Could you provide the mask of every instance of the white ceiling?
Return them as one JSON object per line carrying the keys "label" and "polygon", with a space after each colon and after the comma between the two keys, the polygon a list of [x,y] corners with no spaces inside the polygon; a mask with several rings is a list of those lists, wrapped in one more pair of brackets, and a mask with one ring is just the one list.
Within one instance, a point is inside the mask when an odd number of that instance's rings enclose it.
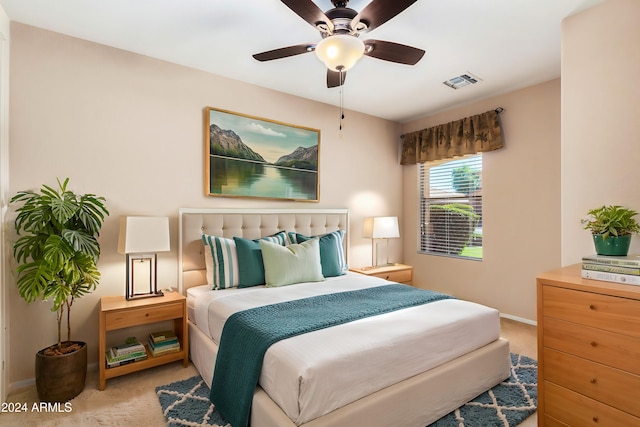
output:
{"label": "white ceiling", "polygon": [[[561,20],[603,0],[419,0],[402,13],[362,37],[396,42],[424,49],[427,53],[416,66],[402,65],[365,57],[348,73],[343,95],[345,108],[399,122],[404,122],[463,104],[560,77]],[[252,54],[277,48],[321,40],[315,29],[278,0],[0,0],[1,5],[12,20],[160,59],[325,103],[340,105],[340,88],[326,88],[326,69],[313,53],[266,62],[254,61]],[[441,82],[469,71],[483,80],[478,84],[455,90],[447,87]],[[371,0],[350,0],[349,7],[361,11]],[[324,11],[333,7],[330,0],[313,0]]]}

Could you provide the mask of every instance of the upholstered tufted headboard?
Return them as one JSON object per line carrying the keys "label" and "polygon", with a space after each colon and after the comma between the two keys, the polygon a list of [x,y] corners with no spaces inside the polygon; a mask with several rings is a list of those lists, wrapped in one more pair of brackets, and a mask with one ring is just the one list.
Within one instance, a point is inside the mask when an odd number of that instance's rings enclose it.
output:
{"label": "upholstered tufted headboard", "polygon": [[204,247],[200,235],[205,234],[229,238],[240,237],[251,239],[255,239],[273,234],[283,230],[301,233],[309,236],[323,234],[341,229],[346,231],[345,246],[345,253],[348,261],[349,222],[348,209],[218,209],[180,208],[179,213],[179,291],[184,294],[189,287],[206,284],[206,270],[204,256]]}

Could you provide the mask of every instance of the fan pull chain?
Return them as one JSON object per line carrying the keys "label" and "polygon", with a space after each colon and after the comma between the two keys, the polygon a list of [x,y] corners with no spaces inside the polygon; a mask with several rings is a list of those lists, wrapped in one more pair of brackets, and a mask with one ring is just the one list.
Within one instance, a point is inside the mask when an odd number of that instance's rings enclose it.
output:
{"label": "fan pull chain", "polygon": [[344,118],[344,84],[343,73],[343,69],[341,66],[339,70],[340,90],[340,121],[339,130],[342,130],[342,122]]}

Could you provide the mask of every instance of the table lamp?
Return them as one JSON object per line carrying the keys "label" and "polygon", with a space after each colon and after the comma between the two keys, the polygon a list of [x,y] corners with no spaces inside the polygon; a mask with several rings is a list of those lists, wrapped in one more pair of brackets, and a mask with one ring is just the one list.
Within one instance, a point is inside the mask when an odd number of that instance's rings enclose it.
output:
{"label": "table lamp", "polygon": [[118,252],[126,255],[126,288],[125,295],[127,300],[150,297],[160,296],[164,294],[157,288],[157,252],[170,251],[169,222],[169,217],[131,216],[121,217],[118,247]]}
{"label": "table lamp", "polygon": [[[365,218],[363,230],[363,237],[372,239],[372,267],[376,267],[384,265],[389,265],[388,260],[388,239],[401,237],[399,236],[398,217],[392,216],[394,217],[375,217]],[[384,244],[385,260],[384,264],[378,264],[378,254],[376,242],[376,239],[382,239]]]}

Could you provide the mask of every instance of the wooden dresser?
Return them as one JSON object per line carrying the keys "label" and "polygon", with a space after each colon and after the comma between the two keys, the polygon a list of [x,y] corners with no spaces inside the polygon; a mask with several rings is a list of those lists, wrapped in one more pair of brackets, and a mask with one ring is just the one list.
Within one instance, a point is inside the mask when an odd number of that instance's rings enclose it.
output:
{"label": "wooden dresser", "polygon": [[541,274],[537,279],[538,319],[538,426],[565,426],[640,427],[640,286],[629,285],[584,279],[580,275],[581,264],[579,264]]}

